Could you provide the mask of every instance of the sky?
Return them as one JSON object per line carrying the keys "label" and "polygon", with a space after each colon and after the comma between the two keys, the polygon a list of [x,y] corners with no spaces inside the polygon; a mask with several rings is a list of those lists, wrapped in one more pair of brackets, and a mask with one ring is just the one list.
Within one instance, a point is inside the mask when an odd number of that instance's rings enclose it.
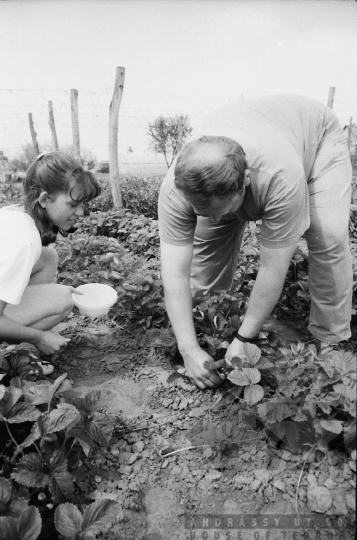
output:
{"label": "sky", "polygon": [[18,151],[25,139],[30,140],[27,113],[32,112],[40,141],[50,140],[47,116],[47,100],[53,99],[56,124],[63,140],[70,138],[69,89],[78,88],[81,137],[86,147],[91,147],[103,160],[107,152],[107,117],[117,66],[125,67],[125,83],[119,123],[119,143],[122,153],[131,146],[139,154],[147,151],[148,141],[145,131],[147,124],[155,115],[179,112],[188,113],[194,126],[207,113],[225,102],[247,97],[286,93],[297,93],[327,102],[330,87],[336,87],[334,108],[342,124],[348,123],[351,115],[357,123],[357,2],[348,0],[0,0],[0,146],[10,155]]}

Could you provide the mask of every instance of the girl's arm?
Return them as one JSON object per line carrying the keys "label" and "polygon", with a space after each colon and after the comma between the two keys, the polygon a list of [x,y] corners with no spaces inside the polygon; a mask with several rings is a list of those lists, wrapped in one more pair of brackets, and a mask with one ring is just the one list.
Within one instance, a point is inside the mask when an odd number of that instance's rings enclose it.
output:
{"label": "girl's arm", "polygon": [[67,345],[68,339],[48,331],[44,331],[22,325],[5,315],[4,312],[7,303],[1,300],[0,301],[0,340],[13,344],[25,342],[35,345],[40,351],[46,355],[50,355],[59,351],[62,347]]}

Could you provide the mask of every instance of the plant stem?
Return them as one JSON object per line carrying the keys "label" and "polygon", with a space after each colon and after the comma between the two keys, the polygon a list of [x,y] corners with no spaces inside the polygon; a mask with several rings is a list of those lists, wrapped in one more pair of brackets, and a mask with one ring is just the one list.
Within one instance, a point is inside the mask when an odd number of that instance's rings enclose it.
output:
{"label": "plant stem", "polygon": [[[300,484],[304,470],[306,464],[309,457],[311,453],[316,447],[316,445],[313,445],[310,449],[307,455],[303,464],[301,472],[298,481],[296,493],[295,502],[295,507],[298,518],[301,519],[298,508],[298,495]],[[312,540],[314,540],[308,530],[304,528],[304,530],[309,536]]]}
{"label": "plant stem", "polygon": [[17,447],[19,446],[17,442],[15,440],[9,428],[7,420],[5,418],[5,423],[6,427],[11,439],[12,439],[13,442],[16,446]]}

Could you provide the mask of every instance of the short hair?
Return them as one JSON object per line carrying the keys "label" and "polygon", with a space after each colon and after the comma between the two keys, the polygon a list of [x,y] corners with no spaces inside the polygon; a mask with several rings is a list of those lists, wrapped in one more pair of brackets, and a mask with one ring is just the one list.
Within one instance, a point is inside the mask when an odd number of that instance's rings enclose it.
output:
{"label": "short hair", "polygon": [[214,195],[221,198],[239,191],[243,189],[246,170],[248,166],[243,148],[237,142],[230,138],[222,136],[202,136],[201,138],[191,141],[180,151],[174,171],[176,187],[184,192],[187,196],[206,200]]}
{"label": "short hair", "polygon": [[42,154],[32,163],[27,171],[23,182],[24,202],[25,211],[33,218],[41,236],[42,245],[46,246],[50,243],[55,241],[59,229],[51,223],[44,208],[39,203],[39,197],[44,190],[50,195],[56,195],[60,193],[69,193],[72,198],[73,182],[80,192],[77,202],[87,202],[93,199],[100,194],[101,189],[97,181],[92,173],[83,169],[83,165],[69,154],[59,151]]}

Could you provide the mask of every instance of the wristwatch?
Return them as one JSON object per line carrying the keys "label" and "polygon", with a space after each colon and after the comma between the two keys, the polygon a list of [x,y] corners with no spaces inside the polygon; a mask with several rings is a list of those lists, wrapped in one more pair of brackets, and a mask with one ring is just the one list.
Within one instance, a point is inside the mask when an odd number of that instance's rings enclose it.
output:
{"label": "wristwatch", "polygon": [[252,338],[246,338],[240,335],[238,330],[238,332],[235,334],[235,338],[239,341],[243,342],[244,343],[253,343],[255,342],[257,338],[256,337]]}

